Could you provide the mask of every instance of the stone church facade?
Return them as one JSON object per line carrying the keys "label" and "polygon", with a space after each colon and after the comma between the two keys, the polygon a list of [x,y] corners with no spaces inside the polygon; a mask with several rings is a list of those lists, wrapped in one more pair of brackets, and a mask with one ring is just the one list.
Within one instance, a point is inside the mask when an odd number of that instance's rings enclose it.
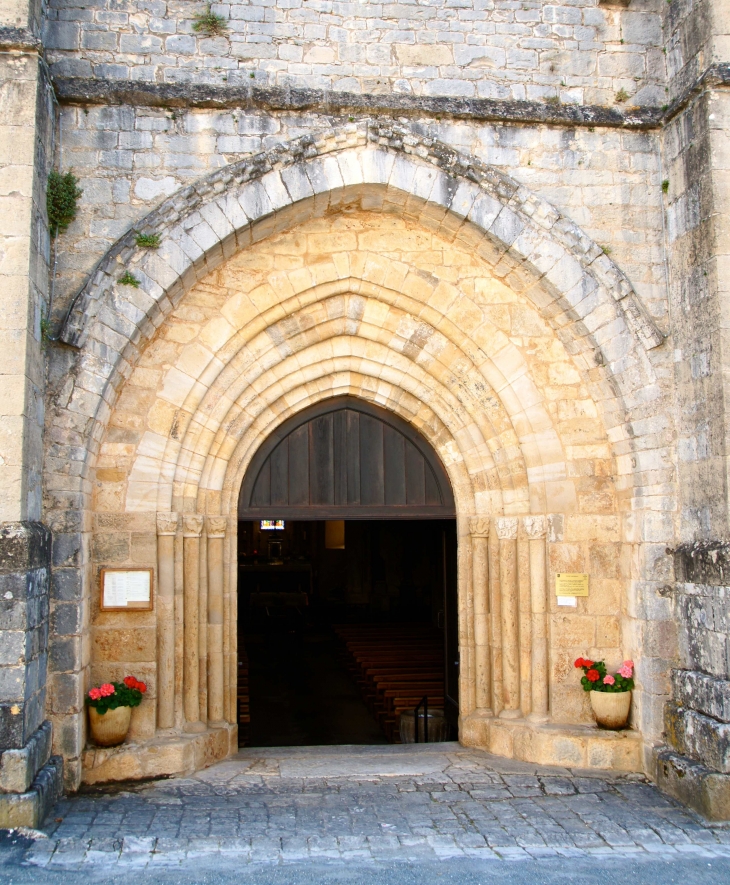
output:
{"label": "stone church facade", "polygon": [[[461,742],[539,764],[643,772],[711,818],[730,818],[729,482],[730,364],[727,360],[727,197],[730,186],[730,0],[434,0],[387,4],[370,0],[234,0],[209,7],[218,23],[203,29],[204,3],[166,0],[4,0],[0,6],[0,251],[2,343],[0,408],[0,823],[37,822],[62,786],[190,772],[236,751],[236,540],[239,489],[257,449],[288,417],[337,395],[357,396],[406,420],[438,455],[452,485],[457,516]],[[131,743],[108,751],[88,745],[84,696],[90,685],[131,672],[151,687],[132,720]],[[637,663],[630,730],[598,731],[572,663],[580,655]],[[128,566],[154,569],[154,610],[108,613],[99,607],[99,571]],[[54,238],[49,230],[45,192],[51,168],[75,174],[83,191],[74,222]],[[572,608],[556,604],[555,575],[588,572],[591,591]]]}

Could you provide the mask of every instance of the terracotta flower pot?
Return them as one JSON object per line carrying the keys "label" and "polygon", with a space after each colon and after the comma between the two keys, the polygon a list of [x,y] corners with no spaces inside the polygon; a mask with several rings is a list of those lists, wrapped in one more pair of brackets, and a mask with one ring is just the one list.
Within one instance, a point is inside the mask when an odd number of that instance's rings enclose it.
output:
{"label": "terracotta flower pot", "polygon": [[590,699],[594,715],[599,726],[604,728],[616,730],[624,728],[627,724],[629,715],[631,700],[631,691],[607,693],[609,692],[590,691]]}
{"label": "terracotta flower pot", "polygon": [[92,739],[96,745],[103,747],[117,746],[125,741],[130,726],[131,716],[131,706],[122,706],[115,709],[109,709],[103,714],[99,714],[93,706],[88,708]]}

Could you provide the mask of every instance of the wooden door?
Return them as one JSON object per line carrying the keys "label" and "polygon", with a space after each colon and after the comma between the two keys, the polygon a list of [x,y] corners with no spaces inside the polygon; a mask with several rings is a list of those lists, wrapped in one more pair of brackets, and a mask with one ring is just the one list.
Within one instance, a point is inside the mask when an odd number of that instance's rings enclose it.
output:
{"label": "wooden door", "polygon": [[322,519],[411,519],[418,518],[441,519],[455,517],[454,497],[448,477],[436,453],[416,430],[397,416],[379,407],[353,397],[337,397],[305,410],[282,424],[262,445],[252,460],[241,489],[239,500],[239,518]]}

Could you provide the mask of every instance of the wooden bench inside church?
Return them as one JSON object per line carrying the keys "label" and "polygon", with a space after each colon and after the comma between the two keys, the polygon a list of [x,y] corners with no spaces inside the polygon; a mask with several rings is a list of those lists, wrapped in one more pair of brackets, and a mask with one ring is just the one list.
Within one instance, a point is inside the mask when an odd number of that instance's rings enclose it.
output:
{"label": "wooden bench inside church", "polygon": [[394,625],[369,624],[365,625],[336,625],[334,630],[342,645],[343,663],[358,686],[363,699],[381,726],[389,741],[400,743],[399,723],[401,712],[414,708],[426,695],[430,707],[442,707],[444,702],[444,664],[443,633],[432,626],[419,624],[400,624]]}

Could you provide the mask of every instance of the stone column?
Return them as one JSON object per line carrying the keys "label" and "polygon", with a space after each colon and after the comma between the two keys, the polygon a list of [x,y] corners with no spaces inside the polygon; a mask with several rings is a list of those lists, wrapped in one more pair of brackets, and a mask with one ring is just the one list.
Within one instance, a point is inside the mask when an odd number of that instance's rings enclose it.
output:
{"label": "stone column", "polygon": [[186,721],[185,730],[191,732],[202,731],[206,728],[201,721],[199,702],[199,607],[200,565],[200,537],[203,526],[203,515],[187,514],[183,518],[184,554],[184,638],[183,661],[183,698],[184,716]]}
{"label": "stone column", "polygon": [[500,714],[501,718],[518,718],[522,715],[519,706],[520,692],[519,647],[517,564],[517,542],[518,518],[499,518],[496,522],[496,529],[499,542],[502,643],[503,699],[504,707]]}
{"label": "stone column", "polygon": [[490,567],[489,572],[490,624],[491,656],[491,671],[492,691],[491,704],[493,715],[499,715],[503,707],[502,668],[501,596],[499,558],[499,542],[494,527],[488,540],[489,558]]}
{"label": "stone column", "polygon": [[488,549],[490,521],[488,517],[476,517],[470,519],[470,526],[472,553],[472,574],[473,586],[476,695],[476,707],[478,712],[491,713],[491,680],[489,628],[489,582]]}
{"label": "stone column", "polygon": [[161,512],[157,514],[157,559],[158,563],[156,605],[157,633],[157,728],[168,729],[174,727],[175,713],[174,703],[175,699],[175,540],[179,518],[177,513]]}
{"label": "stone column", "polygon": [[531,641],[531,712],[529,718],[534,721],[543,722],[548,721],[549,705],[549,678],[547,620],[547,597],[546,546],[547,521],[544,516],[531,516],[524,519],[525,530],[529,540],[531,604],[531,620],[532,624]]}
{"label": "stone column", "polygon": [[208,719],[211,724],[224,725],[224,627],[223,594],[224,542],[227,523],[226,517],[218,516],[209,516],[207,522],[208,554],[207,558],[208,576],[208,641],[207,645],[208,659]]}

